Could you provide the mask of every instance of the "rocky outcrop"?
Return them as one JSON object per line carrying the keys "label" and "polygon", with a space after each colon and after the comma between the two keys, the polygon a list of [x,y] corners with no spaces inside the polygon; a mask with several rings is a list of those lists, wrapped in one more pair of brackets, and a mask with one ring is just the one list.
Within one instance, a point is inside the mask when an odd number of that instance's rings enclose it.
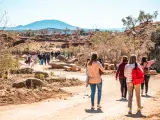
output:
{"label": "rocky outcrop", "polygon": [[10,71],[11,74],[32,74],[34,70],[30,68],[26,68],[28,67],[24,68],[23,68],[11,70]]}
{"label": "rocky outcrop", "polygon": [[28,79],[16,82],[15,81],[12,85],[12,87],[17,88],[23,88],[24,87],[29,88],[33,88],[42,87],[43,86],[43,82],[39,79],[34,78],[30,78]]}
{"label": "rocky outcrop", "polygon": [[62,61],[66,62],[67,60],[67,58],[63,55],[59,55],[55,58],[57,59],[61,61]]}
{"label": "rocky outcrop", "polygon": [[17,88],[21,88],[26,87],[25,81],[19,81],[21,82],[17,82],[13,83],[12,87]]}
{"label": "rocky outcrop", "polygon": [[160,26],[159,29],[158,29],[154,32],[152,32],[151,39],[155,44],[155,48],[152,50],[151,51],[149,55],[149,59],[155,59],[156,57],[157,60],[155,64],[151,66],[155,69],[157,69],[158,72],[160,72]]}
{"label": "rocky outcrop", "polygon": [[50,65],[52,69],[63,69],[64,67],[65,66],[69,65],[65,63],[49,63],[49,65]]}

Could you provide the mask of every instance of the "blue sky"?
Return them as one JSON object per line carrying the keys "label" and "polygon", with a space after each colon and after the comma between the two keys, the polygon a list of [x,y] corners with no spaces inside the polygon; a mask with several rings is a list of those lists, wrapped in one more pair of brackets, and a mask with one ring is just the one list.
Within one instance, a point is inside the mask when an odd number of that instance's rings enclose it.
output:
{"label": "blue sky", "polygon": [[[0,0],[0,10],[1,12],[5,10],[8,12],[7,16],[9,17],[8,22],[8,26],[24,25],[27,24],[37,21],[47,19],[55,19],[60,20],[75,26],[86,28],[119,28],[123,26],[121,20],[122,18],[127,16],[129,15],[138,16],[139,10],[144,10],[144,11],[152,13],[157,10],[160,12],[160,0]],[[160,14],[157,19],[158,20],[160,20]]]}

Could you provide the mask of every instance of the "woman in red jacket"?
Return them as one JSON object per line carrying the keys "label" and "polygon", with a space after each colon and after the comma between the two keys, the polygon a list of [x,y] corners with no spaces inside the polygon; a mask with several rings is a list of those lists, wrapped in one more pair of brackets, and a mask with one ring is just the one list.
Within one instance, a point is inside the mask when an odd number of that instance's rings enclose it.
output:
{"label": "woman in red jacket", "polygon": [[119,76],[119,79],[121,87],[121,94],[122,100],[126,100],[127,91],[126,78],[124,75],[124,70],[125,66],[128,62],[128,58],[125,56],[124,55],[122,63],[120,64],[116,73],[116,81]]}

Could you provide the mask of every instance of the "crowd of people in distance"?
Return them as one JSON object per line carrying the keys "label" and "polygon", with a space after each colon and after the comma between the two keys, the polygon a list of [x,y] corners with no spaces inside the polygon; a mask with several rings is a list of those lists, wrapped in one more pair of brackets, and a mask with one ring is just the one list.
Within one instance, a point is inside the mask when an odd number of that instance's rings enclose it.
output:
{"label": "crowd of people in distance", "polygon": [[53,52],[42,52],[33,50],[33,52],[29,54],[28,53],[25,61],[26,64],[31,65],[31,62],[36,63],[38,59],[39,64],[41,65],[45,65],[49,64],[52,59],[55,58],[56,60],[57,56],[62,55],[63,55],[69,59],[70,58],[74,55],[73,54],[72,52],[69,53],[57,51],[55,52],[51,51]]}

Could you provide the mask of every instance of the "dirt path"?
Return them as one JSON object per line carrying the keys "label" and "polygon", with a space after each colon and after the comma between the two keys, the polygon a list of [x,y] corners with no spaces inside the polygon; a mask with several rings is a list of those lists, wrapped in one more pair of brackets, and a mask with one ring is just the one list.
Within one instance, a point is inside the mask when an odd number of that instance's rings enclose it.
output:
{"label": "dirt path", "polygon": [[[79,87],[65,88],[64,89],[74,93],[76,94],[75,96],[66,100],[48,100],[37,103],[21,105],[11,106],[6,106],[0,107],[0,120],[122,120],[122,118],[125,120],[132,119],[132,117],[124,116],[127,115],[127,101],[119,101],[120,97],[120,93],[119,82],[114,79],[114,76],[109,75],[105,75],[104,77],[103,75],[103,92],[101,105],[103,106],[102,110],[92,111],[88,110],[90,109],[90,99],[87,95],[91,94],[90,93],[90,87],[86,88],[83,86]],[[155,96],[159,90],[160,83],[160,79],[159,78],[155,79],[153,76],[150,81],[150,86],[149,93],[152,97],[148,98],[142,97],[142,105],[144,106],[144,110],[142,112],[144,111],[144,115],[150,115],[150,112],[145,111],[147,108],[148,110],[148,105],[152,106],[152,100]],[[82,80],[85,80],[85,73],[67,72],[56,70],[52,71],[56,74],[63,75],[67,77],[76,77]],[[134,106],[133,113],[135,113],[136,111],[135,97],[133,102],[135,107]],[[40,67],[40,66],[36,66],[36,70],[42,69]]]}
{"label": "dirt path", "polygon": [[[90,98],[85,94],[89,94],[90,89],[88,87],[87,90],[84,86],[78,87],[68,88],[64,88],[69,91],[73,92],[77,94],[73,98],[69,98],[66,100],[47,100],[42,102],[31,104],[22,105],[14,106],[15,105],[11,106],[0,107],[0,120],[106,120],[115,119],[115,118],[119,119],[118,117],[123,115],[124,117],[127,113],[127,102],[117,101],[120,97],[119,87],[119,83],[115,81],[114,77],[113,76],[109,76],[105,75],[107,76],[103,76],[103,90],[102,105],[103,107],[101,111],[95,111],[98,113],[93,113],[93,111],[88,110],[90,107]],[[154,97],[154,96],[157,92],[159,90],[160,80],[156,79],[155,81],[152,77],[150,84],[150,89],[151,87],[149,94]],[[143,96],[142,100],[142,104],[145,110],[147,108],[145,104],[152,104],[151,102],[147,103],[153,98],[144,98]],[[84,73],[74,73],[75,76],[85,76]],[[73,74],[71,73],[67,73],[69,77],[69,75],[73,76]],[[133,112],[135,112],[136,106]],[[134,102],[135,105],[135,99],[133,102]]]}

